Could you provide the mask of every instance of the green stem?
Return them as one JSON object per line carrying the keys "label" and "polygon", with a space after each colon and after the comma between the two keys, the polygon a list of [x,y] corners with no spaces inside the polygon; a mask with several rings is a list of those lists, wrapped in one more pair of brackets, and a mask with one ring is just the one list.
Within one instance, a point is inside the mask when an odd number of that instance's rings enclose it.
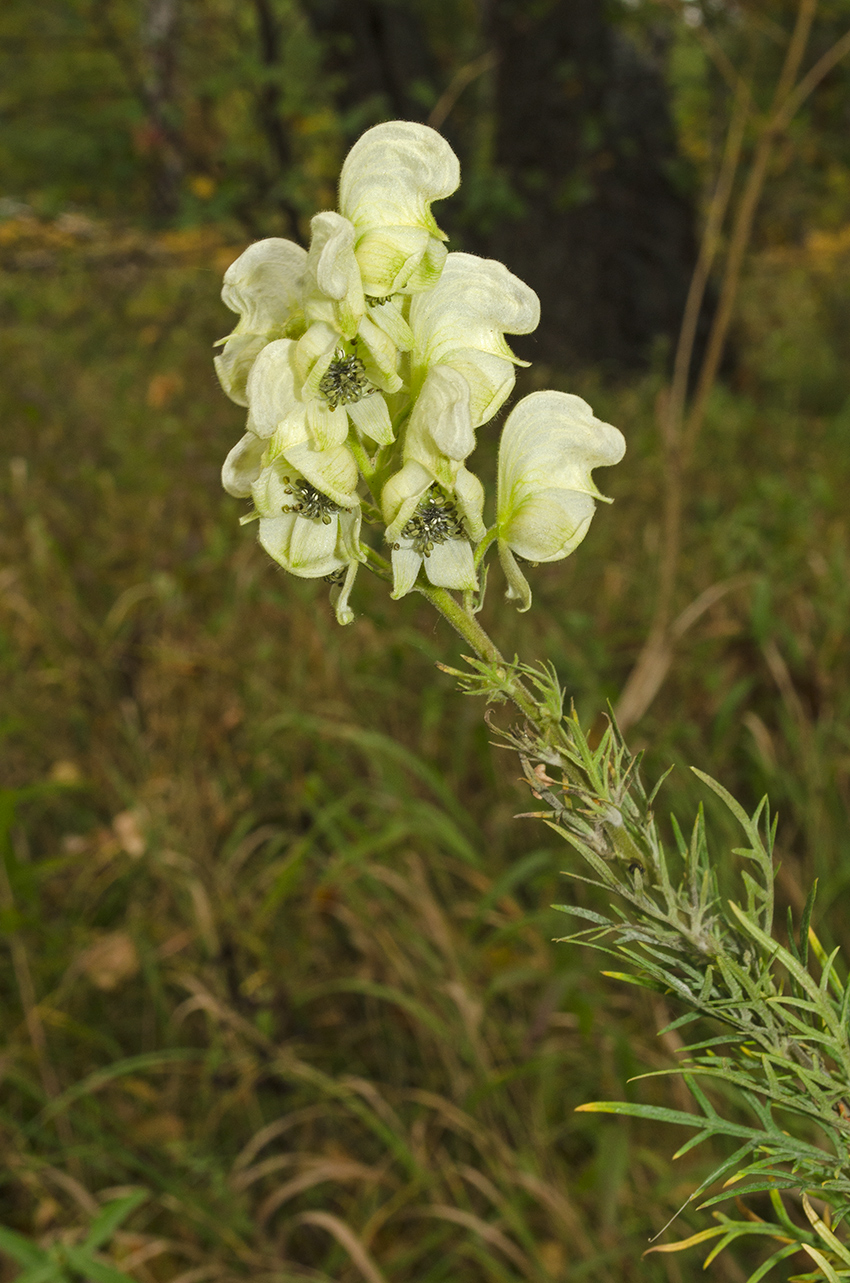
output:
{"label": "green stem", "polygon": [[377,470],[371,461],[363,445],[356,437],[353,431],[349,435],[347,444],[370,491],[374,500],[378,504],[378,499],[373,490],[371,483]]}
{"label": "green stem", "polygon": [[366,554],[366,567],[377,576],[387,582],[392,583],[392,571],[390,563],[368,544],[361,542],[360,546],[361,550]]}
{"label": "green stem", "polygon": [[484,536],[475,549],[474,558],[475,570],[479,568],[484,556],[486,552],[497,536],[498,532],[498,526],[494,525]]}
{"label": "green stem", "polygon": [[[468,642],[479,659],[504,666],[507,676],[510,667],[492,640],[474,617],[466,613],[453,596],[445,588],[418,586],[417,590],[428,599],[431,603],[463,639]],[[518,678],[514,677],[506,683],[505,691],[522,713],[538,726],[542,721],[540,709],[532,694]]]}

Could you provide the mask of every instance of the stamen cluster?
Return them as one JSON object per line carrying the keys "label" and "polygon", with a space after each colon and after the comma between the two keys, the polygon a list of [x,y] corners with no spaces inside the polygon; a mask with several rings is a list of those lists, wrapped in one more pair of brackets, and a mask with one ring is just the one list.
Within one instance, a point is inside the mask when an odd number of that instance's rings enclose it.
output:
{"label": "stamen cluster", "polygon": [[341,405],[352,404],[358,401],[368,393],[374,390],[367,377],[363,361],[355,355],[346,355],[343,351],[338,353],[319,383],[318,390],[333,410]]}
{"label": "stamen cluster", "polygon": [[[463,522],[458,513],[456,505],[441,492],[438,486],[433,485],[417,508],[413,516],[402,529],[402,536],[410,539],[415,552],[425,557],[429,557],[436,544],[443,544],[450,539],[463,539],[466,535]],[[395,544],[393,549],[398,550],[399,545]]]}
{"label": "stamen cluster", "polygon": [[284,476],[285,494],[294,496],[296,502],[280,506],[283,513],[295,513],[312,520],[320,521],[327,526],[332,523],[332,515],[341,511],[341,506],[319,491],[309,482],[302,478],[291,482],[289,476]]}

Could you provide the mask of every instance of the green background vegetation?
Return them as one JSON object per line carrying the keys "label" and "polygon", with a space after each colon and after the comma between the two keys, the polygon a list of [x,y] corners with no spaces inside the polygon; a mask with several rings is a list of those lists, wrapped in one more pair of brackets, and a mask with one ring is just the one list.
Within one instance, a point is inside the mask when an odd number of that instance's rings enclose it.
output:
{"label": "green background vegetation", "polygon": [[[222,271],[254,234],[299,230],[313,209],[333,202],[333,179],[350,138],[389,111],[381,99],[346,102],[345,42],[317,28],[311,6],[274,9],[282,60],[272,69],[255,53],[263,6],[187,2],[176,82],[153,121],[157,53],[142,41],[138,6],[66,3],[4,6],[0,231],[0,422],[3,439],[0,622],[3,755],[0,992],[2,1006],[0,1222],[46,1244],[82,1241],[100,1203],[131,1188],[149,1191],[104,1256],[143,1283],[229,1279],[454,1282],[696,1278],[699,1259],[640,1257],[706,1169],[699,1154],[667,1163],[681,1137],[635,1123],[573,1114],[589,1098],[686,1099],[675,1085],[628,1084],[630,1075],[670,1063],[674,1039],[654,1036],[676,1010],[597,976],[594,958],[550,941],[568,929],[550,903],[593,894],[559,875],[572,857],[555,835],[513,815],[534,808],[509,756],[491,746],[480,708],[433,667],[463,649],[415,597],[393,604],[380,583],[358,582],[355,625],[337,629],[321,586],[285,577],[259,550],[217,477],[243,416],[217,389],[209,349],[231,324],[218,299]],[[779,813],[779,897],[799,912],[812,877],[820,877],[818,933],[847,946],[850,867],[850,516],[850,227],[846,71],[827,81],[775,162],[744,284],[726,377],[713,396],[690,487],[679,609],[719,587],[685,636],[661,693],[630,735],[652,776],[675,764],[661,801],[685,815],[704,799],[719,863],[738,839],[721,811],[684,768],[705,768],[750,807],[766,789]],[[666,364],[663,342],[638,372],[532,366],[518,390],[554,385],[580,393],[628,436],[627,458],[600,482],[615,499],[570,561],[532,571],[536,607],[522,618],[502,603],[497,569],[483,620],[506,653],[552,659],[587,725],[621,689],[648,628],[660,538],[661,459],[654,414]],[[717,152],[725,89],[690,34],[655,8],[638,4],[609,15],[638,46],[662,34],[685,183],[697,214]],[[426,115],[481,41],[472,10],[433,3],[416,9],[429,21],[438,80],[414,85]],[[485,147],[492,111],[483,77],[455,124],[480,190],[503,190]],[[752,5],[745,39],[769,43],[791,10]],[[707,16],[732,57],[748,58],[742,31],[716,5]],[[281,168],[262,120],[269,103],[282,122],[290,162]],[[849,24],[847,4],[824,5],[822,44]],[[497,425],[482,432],[476,461],[492,477]],[[171,188],[162,184],[168,144],[153,126],[180,136]],[[729,1255],[711,1267],[724,1280],[746,1277]],[[690,1210],[680,1232],[706,1224]],[[474,204],[457,221],[475,229]]]}

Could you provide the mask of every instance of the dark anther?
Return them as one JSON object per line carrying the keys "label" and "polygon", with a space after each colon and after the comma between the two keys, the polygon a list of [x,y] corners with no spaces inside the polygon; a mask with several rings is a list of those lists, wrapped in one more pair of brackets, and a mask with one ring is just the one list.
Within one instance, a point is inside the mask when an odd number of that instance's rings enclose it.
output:
{"label": "dark anther", "polygon": [[450,539],[465,538],[465,530],[454,503],[447,499],[436,484],[431,486],[412,516],[402,529],[402,535],[413,540],[413,550],[424,557],[429,556],[435,545],[444,543]]}
{"label": "dark anther", "polygon": [[[326,525],[331,524],[332,515],[340,511],[340,506],[319,491],[310,483],[304,479],[300,479],[290,486],[286,487],[285,493],[293,495],[297,501],[292,504],[282,506],[282,512],[293,512],[305,517],[315,520],[319,520]],[[289,477],[283,479],[289,482]]]}
{"label": "dark anther", "polygon": [[338,352],[319,384],[319,391],[333,410],[341,405],[356,402],[373,390],[365,373],[363,362],[356,356],[348,356]]}

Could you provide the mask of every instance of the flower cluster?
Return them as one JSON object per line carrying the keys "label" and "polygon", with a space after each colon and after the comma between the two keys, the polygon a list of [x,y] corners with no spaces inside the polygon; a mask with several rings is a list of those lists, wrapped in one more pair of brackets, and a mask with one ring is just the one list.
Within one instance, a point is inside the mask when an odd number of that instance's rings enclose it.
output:
{"label": "flower cluster", "polygon": [[381,526],[390,551],[394,598],[423,583],[467,593],[477,589],[480,558],[495,539],[511,597],[527,610],[532,594],[516,560],[551,561],[567,556],[586,534],[598,493],[591,478],[591,468],[616,463],[625,449],[619,430],[598,421],[580,398],[556,392],[535,393],[520,401],[506,420],[500,447],[496,526],[484,524],[484,487],[467,465],[479,430],[494,418],[513,390],[517,363],[504,335],[528,334],[539,324],[537,295],[499,262],[447,251],[430,204],[453,193],[461,178],[453,150],[435,130],[411,122],[389,122],[368,130],[347,155],[340,178],[339,212],[325,211],[312,218],[309,250],[275,237],[253,244],[227,269],[221,298],[240,320],[214,361],[226,395],[248,410],[245,434],[226,457],[222,484],[231,495],[252,499],[261,545],[286,571],[305,578],[327,577],[340,624],[353,620],[349,597],[358,565],[377,554],[362,537],[364,520]]}

